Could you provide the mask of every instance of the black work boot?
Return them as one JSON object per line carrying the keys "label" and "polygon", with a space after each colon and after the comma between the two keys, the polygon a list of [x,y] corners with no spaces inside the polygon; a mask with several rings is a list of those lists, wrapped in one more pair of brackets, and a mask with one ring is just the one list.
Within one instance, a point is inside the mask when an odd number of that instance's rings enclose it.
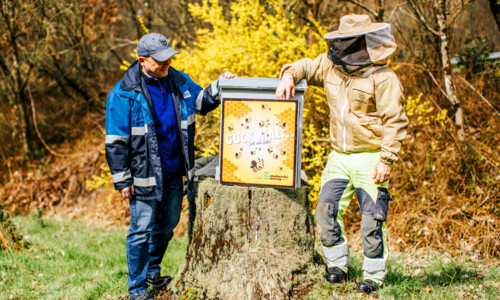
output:
{"label": "black work boot", "polygon": [[154,298],[147,293],[143,293],[145,294],[141,294],[135,297],[131,298],[133,300],[154,300]]}
{"label": "black work boot", "polygon": [[375,282],[369,279],[366,279],[359,283],[358,284],[358,290],[367,294],[369,294],[374,291],[376,291],[379,289],[379,285]]}
{"label": "black work boot", "polygon": [[170,276],[165,276],[163,277],[158,274],[154,275],[147,276],[146,281],[146,283],[154,289],[159,290],[166,286],[172,279]]}
{"label": "black work boot", "polygon": [[331,283],[339,283],[347,279],[347,275],[348,274],[338,267],[331,267],[329,268],[328,269],[328,273],[326,276],[326,280]]}

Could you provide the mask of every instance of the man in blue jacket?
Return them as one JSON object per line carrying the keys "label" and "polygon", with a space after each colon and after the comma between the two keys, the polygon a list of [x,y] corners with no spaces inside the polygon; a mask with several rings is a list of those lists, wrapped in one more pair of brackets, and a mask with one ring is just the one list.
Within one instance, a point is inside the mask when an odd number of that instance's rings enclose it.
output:
{"label": "man in blue jacket", "polygon": [[[177,53],[162,34],[150,33],[141,38],[137,47],[138,60],[129,67],[122,80],[117,83],[108,96],[106,110],[106,158],[111,170],[115,189],[120,191],[123,197],[129,198],[131,221],[126,243],[129,291],[132,299],[142,300],[153,299],[148,293],[147,287],[151,286],[156,289],[161,289],[169,283],[171,276],[160,276],[160,264],[180,216],[183,188],[182,176],[186,176],[190,188],[194,161],[195,114],[204,115],[219,105],[219,96],[218,79],[204,90],[191,79],[187,74],[170,67],[172,56]],[[230,79],[236,76],[227,71],[222,76]]]}

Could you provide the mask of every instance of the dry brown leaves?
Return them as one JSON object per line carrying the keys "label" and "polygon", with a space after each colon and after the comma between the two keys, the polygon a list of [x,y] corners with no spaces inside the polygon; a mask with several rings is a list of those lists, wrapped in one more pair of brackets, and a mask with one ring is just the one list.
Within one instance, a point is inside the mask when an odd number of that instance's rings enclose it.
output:
{"label": "dry brown leaves", "polygon": [[66,218],[83,220],[89,223],[106,226],[116,224],[125,224],[128,214],[128,203],[118,195],[111,194],[105,189],[90,191],[86,185],[86,180],[90,179],[91,175],[99,175],[100,167],[104,163],[104,157],[100,152],[104,147],[103,140],[98,137],[86,138],[75,145],[76,152],[63,158],[56,158],[52,157],[46,162],[33,162],[24,170],[10,170],[7,182],[0,188],[0,192],[3,196],[3,205],[14,215],[40,214],[57,218]]}

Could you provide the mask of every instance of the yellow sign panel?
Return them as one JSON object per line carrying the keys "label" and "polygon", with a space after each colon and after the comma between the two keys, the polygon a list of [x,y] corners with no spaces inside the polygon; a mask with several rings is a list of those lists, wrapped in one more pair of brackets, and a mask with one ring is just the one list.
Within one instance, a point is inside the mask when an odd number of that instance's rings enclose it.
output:
{"label": "yellow sign panel", "polygon": [[222,145],[221,154],[221,184],[229,184],[259,186],[267,186],[287,188],[293,188],[295,183],[297,102],[284,100],[257,100],[225,99],[223,107],[221,141]]}

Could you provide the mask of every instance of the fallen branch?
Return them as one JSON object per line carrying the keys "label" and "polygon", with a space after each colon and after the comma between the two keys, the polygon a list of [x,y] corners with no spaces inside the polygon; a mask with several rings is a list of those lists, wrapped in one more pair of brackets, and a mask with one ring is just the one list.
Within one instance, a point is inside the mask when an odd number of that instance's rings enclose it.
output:
{"label": "fallen branch", "polygon": [[486,103],[493,109],[496,114],[496,115],[500,117],[500,114],[491,103],[488,99],[483,96],[474,86],[461,76],[458,76],[466,85],[476,93],[477,93],[481,100],[482,100]]}

